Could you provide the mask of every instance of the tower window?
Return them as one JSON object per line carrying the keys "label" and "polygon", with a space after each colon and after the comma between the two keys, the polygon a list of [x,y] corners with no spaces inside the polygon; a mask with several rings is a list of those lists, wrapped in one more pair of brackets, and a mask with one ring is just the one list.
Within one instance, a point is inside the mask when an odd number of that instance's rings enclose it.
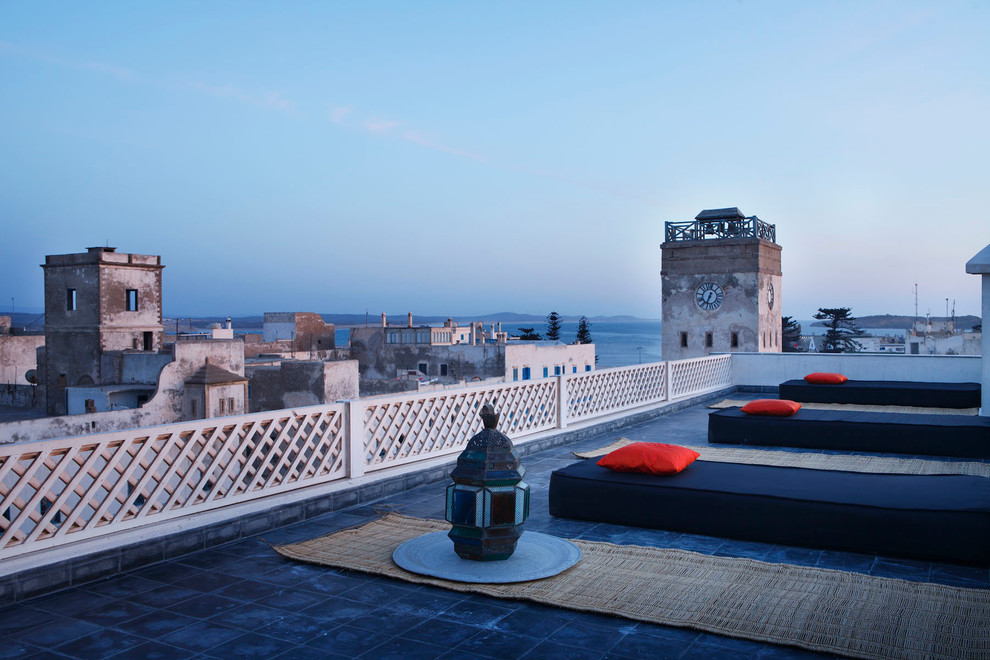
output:
{"label": "tower window", "polygon": [[707,332],[705,336],[705,344],[706,348],[712,348],[713,346],[713,335],[711,332]]}
{"label": "tower window", "polygon": [[681,332],[680,335],[680,344],[682,348],[684,348],[688,347],[688,337],[686,332]]}
{"label": "tower window", "polygon": [[138,291],[135,289],[126,289],[126,311],[138,311]]}
{"label": "tower window", "polygon": [[739,346],[738,332],[732,332],[731,335],[731,348],[738,348]]}
{"label": "tower window", "polygon": [[66,304],[66,311],[73,311],[77,309],[77,291],[73,288],[67,289]]}

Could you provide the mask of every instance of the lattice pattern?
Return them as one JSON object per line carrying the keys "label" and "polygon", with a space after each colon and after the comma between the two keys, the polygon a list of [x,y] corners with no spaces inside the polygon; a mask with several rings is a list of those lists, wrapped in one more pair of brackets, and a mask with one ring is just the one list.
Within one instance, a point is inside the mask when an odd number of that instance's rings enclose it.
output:
{"label": "lattice pattern", "polygon": [[236,502],[262,497],[273,492],[345,476],[344,407],[335,405],[299,414],[287,410],[155,427],[152,435],[145,429],[74,439],[57,440],[0,447],[0,556],[14,553],[21,546],[37,543],[49,546]]}
{"label": "lattice pattern", "polygon": [[670,399],[720,388],[731,386],[731,355],[719,355],[672,362],[668,362],[669,368],[670,388],[669,395]]}
{"label": "lattice pattern", "polygon": [[568,421],[588,418],[619,411],[653,402],[662,401],[665,397],[666,363],[654,363],[642,365],[590,372],[579,375],[566,377],[566,404]]}
{"label": "lattice pattern", "polygon": [[469,438],[481,430],[480,408],[486,403],[492,403],[500,414],[499,430],[512,437],[557,427],[556,379],[545,379],[477,388],[424,393],[402,399],[372,400],[364,407],[365,456],[368,470],[372,470],[463,450]]}

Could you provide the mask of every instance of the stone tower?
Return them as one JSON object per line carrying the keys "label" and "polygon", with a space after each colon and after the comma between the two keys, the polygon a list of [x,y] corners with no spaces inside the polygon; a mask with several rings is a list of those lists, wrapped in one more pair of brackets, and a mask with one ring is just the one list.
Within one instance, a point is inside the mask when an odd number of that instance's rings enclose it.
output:
{"label": "stone tower", "polygon": [[781,248],[775,241],[775,227],[760,220],[756,216],[746,217],[737,207],[701,211],[692,222],[665,222],[665,242],[661,245],[662,313],[662,359],[677,360],[727,352],[781,352]]}
{"label": "stone tower", "polygon": [[122,374],[110,373],[119,362],[103,358],[110,352],[157,351],[161,348],[164,333],[162,318],[162,266],[160,256],[118,253],[113,247],[93,247],[82,253],[47,256],[43,265],[45,290],[45,322],[44,377],[48,415],[67,414],[65,387],[101,385],[120,381]]}

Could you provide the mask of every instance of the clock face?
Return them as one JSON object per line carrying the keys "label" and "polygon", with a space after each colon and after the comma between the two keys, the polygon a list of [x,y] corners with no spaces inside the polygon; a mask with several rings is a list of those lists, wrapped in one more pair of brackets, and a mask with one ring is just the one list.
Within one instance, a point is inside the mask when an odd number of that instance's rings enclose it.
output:
{"label": "clock face", "polygon": [[724,297],[724,293],[722,289],[718,284],[711,282],[706,282],[697,288],[695,299],[698,306],[703,309],[711,311],[716,309],[722,304]]}
{"label": "clock face", "polygon": [[772,282],[768,286],[768,303],[769,309],[773,310],[775,299],[775,295],[774,288]]}

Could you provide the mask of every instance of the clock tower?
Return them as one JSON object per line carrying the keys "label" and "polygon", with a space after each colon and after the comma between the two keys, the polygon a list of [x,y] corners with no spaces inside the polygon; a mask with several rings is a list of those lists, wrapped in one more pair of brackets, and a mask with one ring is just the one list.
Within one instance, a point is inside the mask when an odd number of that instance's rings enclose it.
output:
{"label": "clock tower", "polygon": [[781,247],[776,243],[775,226],[764,222],[755,216],[747,217],[736,207],[701,211],[692,222],[665,222],[665,241],[661,247],[662,311],[662,359],[677,360],[728,352],[781,352]]}

